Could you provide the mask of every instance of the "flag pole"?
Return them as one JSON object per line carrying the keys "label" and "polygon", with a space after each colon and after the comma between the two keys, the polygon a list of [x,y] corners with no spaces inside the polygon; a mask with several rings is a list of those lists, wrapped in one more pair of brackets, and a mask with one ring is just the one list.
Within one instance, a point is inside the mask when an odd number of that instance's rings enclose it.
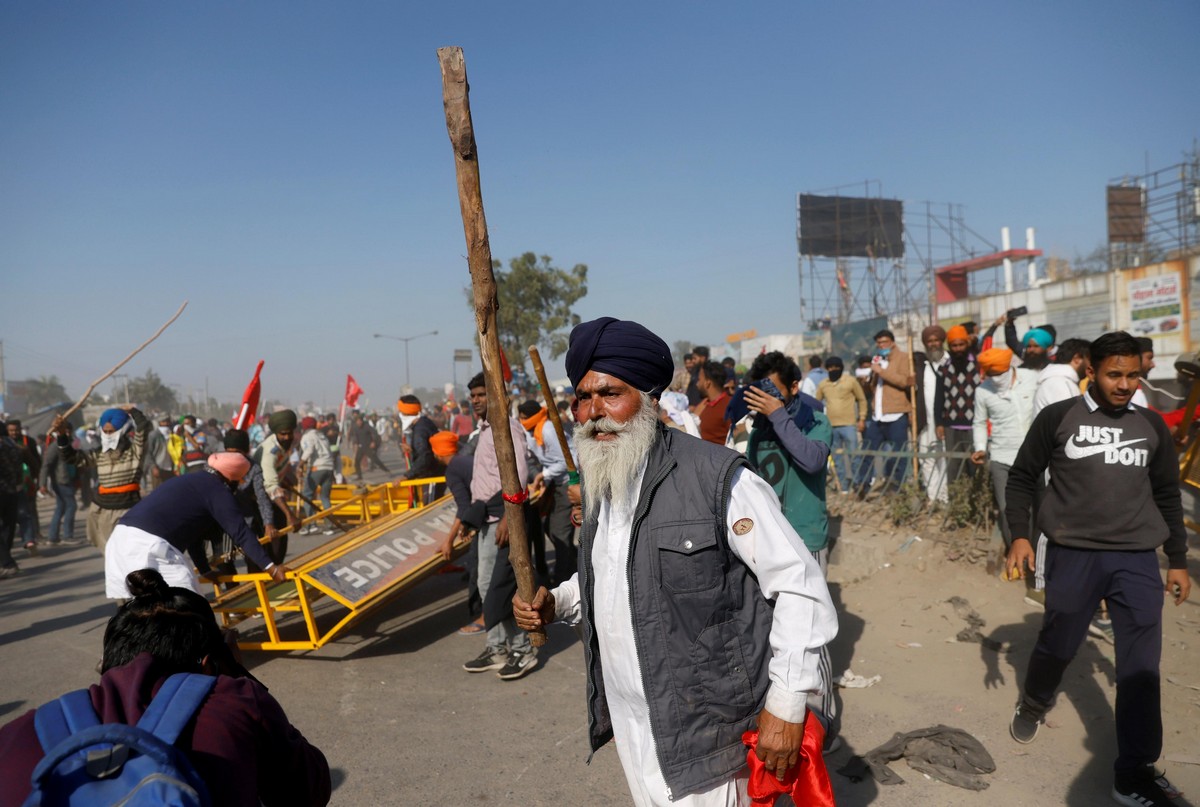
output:
{"label": "flag pole", "polygon": [[[442,76],[444,105],[447,129],[454,154],[458,192],[468,253],[468,264],[472,280],[473,302],[488,395],[487,416],[492,429],[501,479],[509,541],[509,559],[515,574],[520,597],[527,602],[533,601],[535,589],[523,507],[528,491],[520,484],[514,443],[510,427],[509,401],[502,374],[502,355],[497,328],[498,297],[481,190],[478,155],[469,104],[469,90],[463,52],[460,47],[444,47],[437,50]],[[543,628],[529,633],[534,647],[543,645],[547,639]]]}

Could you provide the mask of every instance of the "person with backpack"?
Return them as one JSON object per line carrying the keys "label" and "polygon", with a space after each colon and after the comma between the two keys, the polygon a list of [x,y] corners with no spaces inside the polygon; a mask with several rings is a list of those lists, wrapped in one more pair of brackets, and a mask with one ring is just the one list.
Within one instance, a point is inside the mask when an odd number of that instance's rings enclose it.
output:
{"label": "person with backpack", "polygon": [[[222,636],[208,602],[201,596],[184,588],[170,587],[154,569],[131,572],[125,582],[133,596],[109,622],[105,630],[100,682],[25,713],[0,729],[0,807],[33,804],[219,805],[232,807],[261,805],[326,805],[332,790],[327,758],[291,724],[281,705],[237,661]],[[98,757],[106,776],[95,778]]]}

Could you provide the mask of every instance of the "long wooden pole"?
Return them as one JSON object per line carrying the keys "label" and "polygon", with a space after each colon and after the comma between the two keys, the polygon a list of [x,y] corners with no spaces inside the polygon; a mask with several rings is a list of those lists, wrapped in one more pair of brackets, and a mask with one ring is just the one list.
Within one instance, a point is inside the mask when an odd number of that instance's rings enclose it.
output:
{"label": "long wooden pole", "polygon": [[546,403],[548,414],[556,432],[558,440],[564,456],[567,469],[573,480],[577,477],[577,469],[573,460],[563,425],[548,382],[540,354],[536,346],[530,346],[528,350]]}
{"label": "long wooden pole", "polygon": [[[911,329],[907,334],[908,360],[908,373],[914,380],[910,393],[910,413],[911,421],[910,425],[912,450],[914,454],[913,459],[913,477],[915,484],[920,485],[919,460],[917,456],[919,449],[918,435],[917,398],[919,386],[916,382],[915,373],[915,358],[913,350],[914,346]],[[927,413],[927,418],[931,417],[933,413]]]}
{"label": "long wooden pole", "polygon": [[[501,367],[501,351],[495,315],[499,306],[481,190],[478,156],[469,104],[469,89],[463,53],[460,47],[445,47],[437,50],[442,76],[446,125],[454,154],[458,192],[468,253],[476,321],[488,395],[487,417],[492,430],[503,490],[509,541],[509,559],[515,574],[519,595],[527,602],[534,600],[535,588],[526,529],[523,502],[526,492],[519,479],[515,449],[510,427],[509,402]],[[530,632],[534,647],[545,644],[545,631]]]}
{"label": "long wooden pole", "polygon": [[185,300],[172,317],[165,323],[149,338],[103,375],[93,381],[80,398],[73,406],[60,416],[63,423],[84,404],[97,386],[112,375],[146,347],[158,338],[183,312],[189,302]]}

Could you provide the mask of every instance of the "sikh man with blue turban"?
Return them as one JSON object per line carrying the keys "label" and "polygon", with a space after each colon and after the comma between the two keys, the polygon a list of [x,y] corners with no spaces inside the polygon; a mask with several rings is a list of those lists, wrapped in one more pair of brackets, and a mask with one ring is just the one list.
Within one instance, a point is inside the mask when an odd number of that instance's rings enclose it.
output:
{"label": "sikh man with blue turban", "polygon": [[539,587],[531,604],[514,597],[514,617],[526,631],[556,621],[581,626],[586,663],[589,737],[593,751],[614,739],[635,805],[718,807],[747,803],[751,774],[743,734],[758,728],[754,781],[764,770],[784,786],[809,764],[826,777],[821,753],[822,717],[808,707],[820,687],[819,652],[837,633],[837,618],[819,565],[782,513],[772,487],[750,469],[743,455],[660,425],[657,398],[672,380],[673,364],[667,343],[639,323],[604,317],[574,328],[565,365],[578,397],[576,444],[582,483],[583,512],[578,573],[551,591]]}
{"label": "sikh man with blue turban", "polygon": [[142,462],[147,434],[152,427],[151,421],[131,403],[104,410],[98,421],[101,443],[100,450],[93,452],[79,452],[71,447],[69,427],[58,417],[50,429],[56,436],[56,448],[69,461],[79,460],[93,465],[98,487],[86,520],[87,540],[104,553],[107,542],[120,518],[141,499]]}

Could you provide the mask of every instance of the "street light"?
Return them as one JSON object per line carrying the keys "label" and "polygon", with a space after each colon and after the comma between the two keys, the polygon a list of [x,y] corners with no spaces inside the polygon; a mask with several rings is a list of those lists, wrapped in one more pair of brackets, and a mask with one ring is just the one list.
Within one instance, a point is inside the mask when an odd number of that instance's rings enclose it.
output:
{"label": "street light", "polygon": [[404,342],[405,354],[405,386],[411,390],[409,371],[409,342],[416,339],[429,336],[438,335],[438,330],[407,337],[401,337],[383,334],[375,333],[373,338],[382,338],[400,341]]}

